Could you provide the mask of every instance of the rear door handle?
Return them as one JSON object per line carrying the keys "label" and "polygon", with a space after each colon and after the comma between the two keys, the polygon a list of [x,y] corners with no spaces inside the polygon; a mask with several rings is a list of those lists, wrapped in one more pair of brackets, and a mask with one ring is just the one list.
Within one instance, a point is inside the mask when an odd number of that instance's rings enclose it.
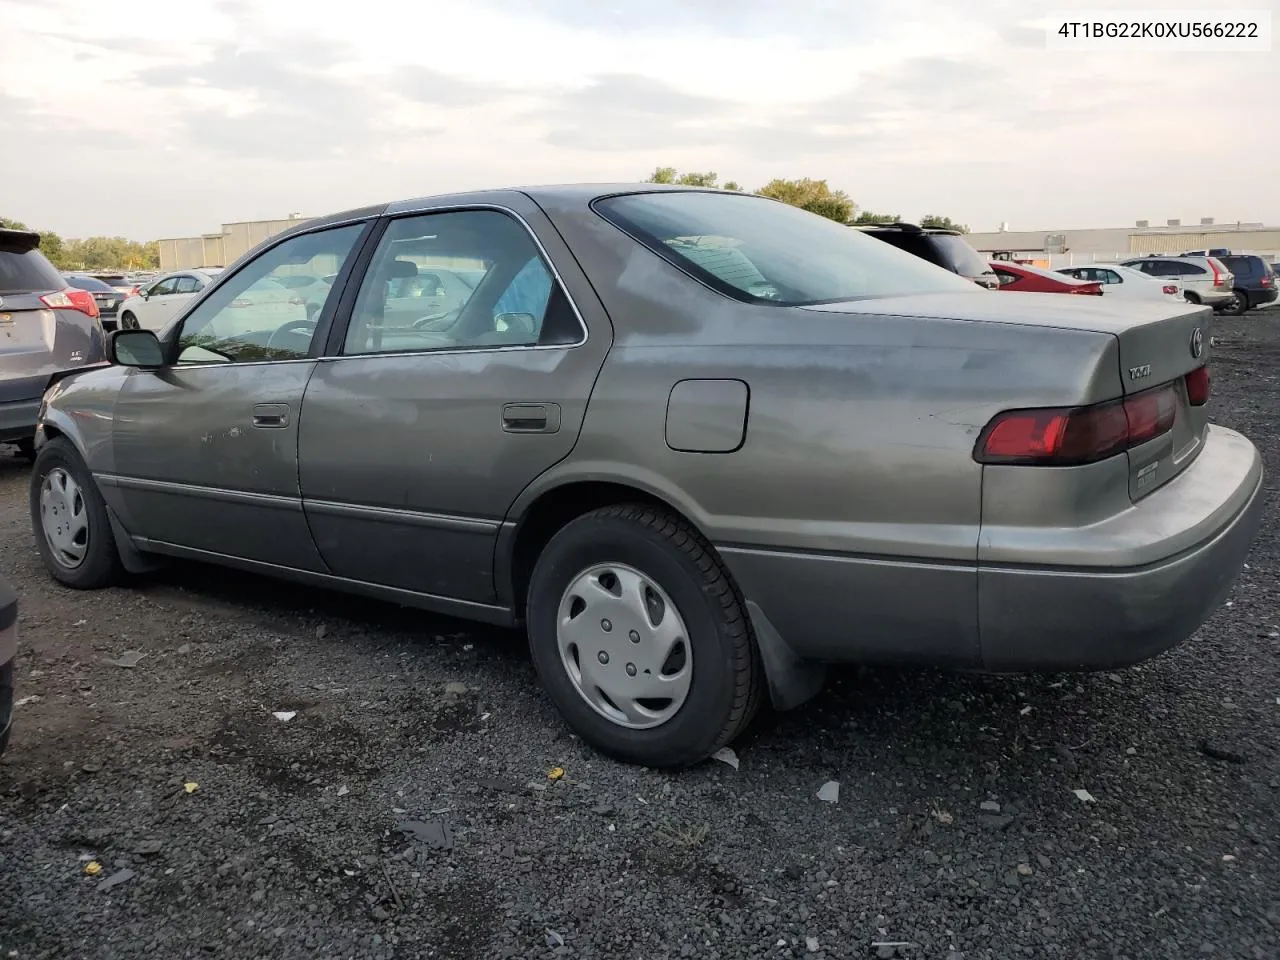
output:
{"label": "rear door handle", "polygon": [[508,403],[503,406],[502,415],[502,429],[510,433],[554,433],[559,431],[561,419],[560,405],[554,403]]}
{"label": "rear door handle", "polygon": [[289,408],[287,404],[277,403],[266,403],[253,406],[252,421],[253,427],[266,428],[282,428],[287,426],[289,422]]}

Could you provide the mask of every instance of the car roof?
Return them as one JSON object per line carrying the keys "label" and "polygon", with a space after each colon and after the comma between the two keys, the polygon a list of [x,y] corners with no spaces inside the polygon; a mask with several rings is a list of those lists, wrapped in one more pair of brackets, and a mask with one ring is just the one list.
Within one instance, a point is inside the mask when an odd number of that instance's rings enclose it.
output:
{"label": "car roof", "polygon": [[[384,214],[409,212],[422,205],[485,203],[504,196],[524,195],[538,201],[553,201],[585,204],[597,199],[618,194],[647,193],[736,193],[716,188],[636,182],[585,182],[583,183],[516,186],[442,194],[429,194],[399,199],[373,205],[339,211],[301,222],[273,238],[292,234],[309,232],[320,227]],[[743,192],[742,196],[758,196]]]}

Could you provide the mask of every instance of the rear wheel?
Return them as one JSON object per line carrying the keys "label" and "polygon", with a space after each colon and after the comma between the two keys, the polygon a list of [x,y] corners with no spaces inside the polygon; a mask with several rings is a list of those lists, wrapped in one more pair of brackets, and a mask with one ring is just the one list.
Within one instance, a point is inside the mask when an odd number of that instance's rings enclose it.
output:
{"label": "rear wheel", "polygon": [[1191,304],[1200,305],[1201,303],[1201,299],[1197,293],[1184,291],[1184,299]]}
{"label": "rear wheel", "polygon": [[762,698],[763,672],[740,597],[710,545],[685,520],[659,508],[634,504],[603,507],[571,521],[552,538],[537,561],[529,586],[527,621],[534,662],[544,688],[574,731],[594,747],[619,759],[652,767],[680,767],[701,761],[735,738],[751,720]]}
{"label": "rear wheel", "polygon": [[119,326],[121,330],[138,329],[139,325],[135,315],[131,311],[126,311],[120,316]]}
{"label": "rear wheel", "polygon": [[50,574],[65,585],[78,589],[94,589],[114,584],[123,570],[103,499],[87,467],[72,444],[64,438],[57,437],[44,444],[36,457],[29,490],[32,523],[37,546]]}
{"label": "rear wheel", "polygon": [[1234,316],[1240,316],[1246,313],[1250,307],[1249,299],[1247,293],[1242,290],[1237,289],[1233,291],[1233,299],[1227,302],[1223,309],[1224,312]]}

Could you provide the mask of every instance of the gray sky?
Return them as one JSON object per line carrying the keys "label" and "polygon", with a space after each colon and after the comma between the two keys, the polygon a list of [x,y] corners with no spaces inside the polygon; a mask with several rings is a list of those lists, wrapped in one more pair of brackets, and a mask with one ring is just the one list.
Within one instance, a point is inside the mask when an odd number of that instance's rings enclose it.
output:
{"label": "gray sky", "polygon": [[[208,233],[227,221],[314,215],[378,200],[521,183],[638,180],[659,164],[715,172],[753,188],[776,176],[826,178],[865,208],[912,218],[937,212],[986,230],[1008,220],[1015,229],[1124,225],[1138,218],[1280,221],[1280,191],[1274,186],[1280,127],[1275,108],[1280,68],[1276,53],[1085,52],[1045,49],[1045,18],[1060,5],[1027,0],[668,0],[371,0],[339,5],[306,0],[0,0],[0,126],[9,144],[0,185],[0,213],[65,235],[118,234],[140,239]],[[1176,1],[1126,0],[1125,9],[1204,9]],[[1250,0],[1279,21],[1280,0]]]}

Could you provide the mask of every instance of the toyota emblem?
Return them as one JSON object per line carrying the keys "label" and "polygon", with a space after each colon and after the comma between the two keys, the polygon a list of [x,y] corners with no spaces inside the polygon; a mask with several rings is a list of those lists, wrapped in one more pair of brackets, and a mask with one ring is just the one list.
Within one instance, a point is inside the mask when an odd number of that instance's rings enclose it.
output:
{"label": "toyota emblem", "polygon": [[1196,327],[1191,335],[1190,344],[1190,351],[1193,358],[1199,359],[1202,355],[1204,350],[1203,333],[1201,327]]}

